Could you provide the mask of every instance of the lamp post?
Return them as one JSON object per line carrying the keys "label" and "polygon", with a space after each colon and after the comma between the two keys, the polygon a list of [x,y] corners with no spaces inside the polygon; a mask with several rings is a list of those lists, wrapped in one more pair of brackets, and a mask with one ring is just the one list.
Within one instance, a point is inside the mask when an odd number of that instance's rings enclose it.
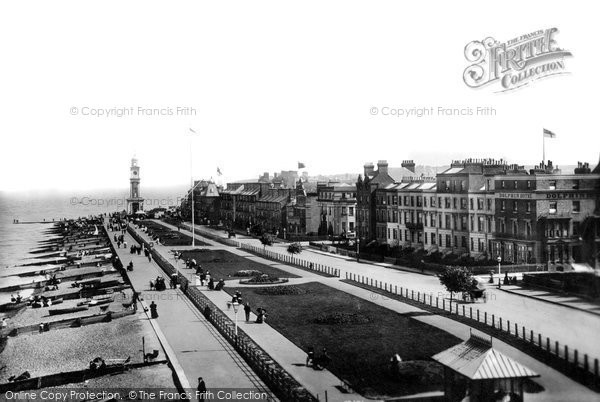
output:
{"label": "lamp post", "polygon": [[357,236],[356,238],[357,254],[357,262],[360,262],[360,240]]}
{"label": "lamp post", "polygon": [[237,337],[238,333],[237,329],[238,327],[237,320],[239,307],[239,303],[236,301],[237,302],[233,302],[232,305],[234,310],[235,316],[235,334]]}
{"label": "lamp post", "polygon": [[498,264],[498,274],[501,275],[501,263],[502,259],[499,255],[497,258]]}
{"label": "lamp post", "polygon": [[283,231],[283,236],[285,242],[286,239],[286,229],[284,226]]}

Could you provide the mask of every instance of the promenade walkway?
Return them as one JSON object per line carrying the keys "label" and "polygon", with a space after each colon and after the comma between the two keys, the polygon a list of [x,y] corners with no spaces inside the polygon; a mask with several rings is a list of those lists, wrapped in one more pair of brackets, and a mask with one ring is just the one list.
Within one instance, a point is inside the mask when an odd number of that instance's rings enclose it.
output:
{"label": "promenade walkway", "polygon": [[[159,292],[149,290],[149,282],[159,276],[164,276],[164,272],[154,261],[150,262],[144,255],[130,254],[129,249],[119,248],[115,247],[117,254],[125,266],[132,260],[135,270],[126,272],[135,290],[142,293],[143,305],[148,305],[153,301],[157,304],[159,317],[155,321],[157,333],[167,353],[171,352],[170,359],[178,375],[184,378],[183,386],[195,389],[198,383],[197,378],[202,376],[208,389],[252,389],[259,392],[266,392],[276,400],[268,388],[231,346],[197,309],[179,289],[169,289]],[[137,243],[129,234],[125,234],[125,240],[129,246]]]}
{"label": "promenade walkway", "polygon": [[[252,312],[250,322],[245,322],[244,311],[238,311],[238,327],[242,330],[306,389],[321,400],[335,401],[362,400],[361,396],[355,393],[344,393],[337,387],[343,384],[341,380],[327,370],[316,371],[310,367],[305,366],[306,356],[305,352],[266,323],[260,324],[255,323],[256,317]],[[212,246],[219,245],[220,248],[241,256],[254,259],[258,262],[272,266],[303,277],[304,278],[291,279],[296,283],[328,279],[316,274],[282,264],[277,264],[236,248],[224,246],[209,239],[201,238],[202,241]],[[231,296],[224,291],[210,291],[205,287],[200,287],[204,295],[208,298],[234,322],[235,316],[234,309],[227,309],[227,302],[231,300]],[[193,248],[179,246],[175,248],[159,245],[154,247],[164,258],[173,262],[171,249],[184,250]],[[191,278],[193,274],[192,270],[181,267],[180,273]],[[138,234],[146,240],[151,241],[145,233],[137,230]],[[228,280],[229,286],[237,286],[237,280]],[[174,226],[166,225],[172,229],[177,230]],[[186,231],[181,231],[187,234],[192,234]]]}
{"label": "promenade walkway", "polygon": [[[526,400],[531,401],[598,401],[598,394],[515,348],[495,338],[493,342],[495,348],[540,374],[540,378],[534,379],[546,390],[536,394],[527,394]],[[469,339],[471,328],[469,326],[442,316],[430,314],[426,311],[402,302],[388,298],[359,287],[343,282],[338,278],[328,278],[318,275],[283,264],[278,264],[277,268],[297,274],[299,270],[302,276],[311,275],[313,280],[369,301],[401,314],[410,313],[413,318],[446,331],[464,340]],[[258,324],[248,324],[242,322],[238,324],[261,346],[269,343],[269,337],[254,328],[265,326]],[[206,292],[213,302],[230,316],[234,317],[233,311],[227,311],[226,303],[229,296],[217,296],[212,292]],[[245,252],[230,246],[220,245],[220,248],[236,253]],[[213,245],[220,244],[196,234],[196,238]],[[272,264],[272,261],[251,255],[258,262]],[[290,363],[302,361],[297,359],[291,359]],[[191,231],[181,230],[186,234],[191,235]],[[176,227],[160,223],[176,230]],[[238,318],[243,317],[243,312]],[[210,233],[214,235],[219,233]]]}

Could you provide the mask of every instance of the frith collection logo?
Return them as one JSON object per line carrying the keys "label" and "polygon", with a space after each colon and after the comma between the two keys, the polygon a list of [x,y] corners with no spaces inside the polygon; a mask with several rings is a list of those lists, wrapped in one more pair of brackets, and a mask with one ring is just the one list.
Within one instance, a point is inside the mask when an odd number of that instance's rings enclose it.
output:
{"label": "frith collection logo", "polygon": [[464,51],[467,61],[471,63],[464,71],[463,78],[467,86],[474,88],[478,88],[495,83],[499,83],[500,88],[497,92],[504,92],[523,87],[538,79],[567,73],[564,61],[565,57],[572,56],[570,52],[558,47],[555,38],[558,28],[550,28],[519,36],[503,43],[489,37],[481,41],[473,41],[467,44]]}

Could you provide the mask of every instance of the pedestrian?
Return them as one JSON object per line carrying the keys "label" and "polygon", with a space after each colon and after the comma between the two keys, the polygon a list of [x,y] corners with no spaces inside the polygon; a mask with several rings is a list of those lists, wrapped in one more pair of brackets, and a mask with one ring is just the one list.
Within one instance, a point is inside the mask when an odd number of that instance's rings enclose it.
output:
{"label": "pedestrian", "polygon": [[151,254],[149,252],[148,254],[148,261],[151,262],[152,260]]}
{"label": "pedestrian", "polygon": [[244,305],[244,309],[246,320],[246,322],[249,322],[250,320],[251,307],[247,301]]}
{"label": "pedestrian", "polygon": [[307,368],[308,367],[312,364],[313,364],[315,355],[313,346],[310,346],[307,353],[306,364]]}
{"label": "pedestrian", "polygon": [[198,379],[197,394],[198,395],[196,395],[199,401],[204,401],[206,396],[206,391],[207,391],[205,383],[202,377],[199,377]]}
{"label": "pedestrian", "polygon": [[157,306],[153,300],[150,305],[151,318],[154,319],[158,318],[157,307]]}

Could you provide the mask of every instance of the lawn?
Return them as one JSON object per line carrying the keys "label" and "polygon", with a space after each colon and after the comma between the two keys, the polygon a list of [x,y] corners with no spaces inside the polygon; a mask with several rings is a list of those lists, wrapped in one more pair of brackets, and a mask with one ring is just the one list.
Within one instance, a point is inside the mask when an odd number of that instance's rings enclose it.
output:
{"label": "lawn", "polygon": [[[176,230],[172,230],[162,225],[152,221],[145,220],[140,223],[148,228],[147,234],[154,239],[158,237],[163,245],[168,246],[178,246],[191,245],[193,241],[191,237]],[[207,246],[208,244],[197,239],[196,240],[196,245],[201,246]]]}
{"label": "lawn", "polygon": [[[333,360],[329,368],[338,378],[348,380],[355,390],[365,396],[373,398],[388,398],[420,392],[442,389],[442,370],[437,364],[428,361],[431,356],[461,342],[458,338],[446,332],[351,295],[318,283],[309,283],[295,286],[281,286],[277,288],[224,288],[232,294],[238,289],[254,309],[261,306],[268,311],[267,323],[305,351],[312,345],[318,355],[324,346]],[[396,353],[405,361],[419,361],[413,365],[421,367],[397,379],[390,374],[389,359]],[[290,288],[290,292],[282,292],[284,287]]]}
{"label": "lawn", "polygon": [[[210,271],[211,277],[217,279],[237,278],[236,272],[242,270],[252,270],[259,271],[264,274],[281,278],[297,278],[298,276],[259,262],[254,261],[248,258],[237,255],[225,250],[196,249],[182,252],[182,260],[195,259],[198,264],[205,270]],[[239,279],[248,279],[250,278],[240,276]]]}

